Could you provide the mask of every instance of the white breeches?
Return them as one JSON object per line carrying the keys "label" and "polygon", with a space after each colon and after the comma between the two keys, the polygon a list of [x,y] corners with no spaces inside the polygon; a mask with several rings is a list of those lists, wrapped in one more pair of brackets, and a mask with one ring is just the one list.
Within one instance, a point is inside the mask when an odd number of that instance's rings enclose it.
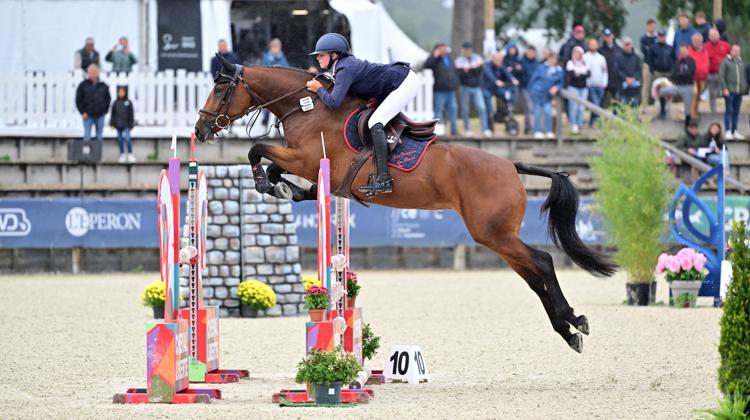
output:
{"label": "white breeches", "polygon": [[421,83],[419,77],[411,69],[400,86],[388,95],[373,113],[368,122],[368,127],[372,128],[375,124],[380,123],[384,126],[416,97],[421,87]]}

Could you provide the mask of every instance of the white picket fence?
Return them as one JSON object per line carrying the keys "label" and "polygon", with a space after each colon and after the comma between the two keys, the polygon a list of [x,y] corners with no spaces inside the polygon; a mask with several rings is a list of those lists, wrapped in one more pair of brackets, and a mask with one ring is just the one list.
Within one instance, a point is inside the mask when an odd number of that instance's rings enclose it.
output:
{"label": "white picket fence", "polygon": [[[12,136],[35,136],[78,137],[82,132],[82,121],[75,104],[76,87],[85,78],[81,71],[57,73],[34,72],[11,74],[0,74],[0,135]],[[132,133],[136,136],[153,137],[169,136],[176,132],[182,134],[191,131],[198,115],[198,110],[203,106],[214,83],[210,74],[168,70],[160,72],[142,73],[103,73],[101,77],[109,86],[112,99],[116,98],[117,85],[128,85],[129,95],[134,104],[137,129]],[[433,118],[432,73],[428,70],[421,73],[422,89],[416,98],[404,111],[411,117],[417,119]],[[233,133],[244,133],[245,119],[234,123]],[[258,124],[252,134],[257,134],[265,130]],[[114,136],[113,130],[106,128],[104,136]],[[274,122],[273,115],[270,123]]]}

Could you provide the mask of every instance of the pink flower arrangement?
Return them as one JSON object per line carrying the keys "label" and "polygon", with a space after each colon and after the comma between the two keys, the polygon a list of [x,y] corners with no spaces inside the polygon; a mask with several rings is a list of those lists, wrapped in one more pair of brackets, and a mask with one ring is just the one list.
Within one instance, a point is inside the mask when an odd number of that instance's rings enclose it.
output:
{"label": "pink flower arrangement", "polygon": [[323,287],[315,286],[316,285],[312,286],[306,290],[306,294],[311,295],[315,295],[328,294],[329,290],[327,288]]}
{"label": "pink flower arrangement", "polygon": [[706,276],[703,272],[707,258],[701,253],[696,251],[691,248],[683,248],[675,255],[671,255],[663,253],[659,256],[656,268],[657,275],[666,271],[666,280],[670,282],[674,280],[702,280]]}

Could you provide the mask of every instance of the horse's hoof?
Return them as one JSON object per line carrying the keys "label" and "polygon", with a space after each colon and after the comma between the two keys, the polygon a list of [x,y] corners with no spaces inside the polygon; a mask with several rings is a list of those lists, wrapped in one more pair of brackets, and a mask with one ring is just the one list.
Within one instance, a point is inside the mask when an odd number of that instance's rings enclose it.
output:
{"label": "horse's hoof", "polygon": [[588,320],[587,320],[586,316],[582,315],[577,317],[574,327],[575,328],[582,333],[588,336],[590,332]]}
{"label": "horse's hoof", "polygon": [[569,347],[579,353],[582,353],[583,349],[583,339],[581,334],[577,333],[573,334],[568,340]]}
{"label": "horse's hoof", "polygon": [[272,190],[272,186],[269,181],[264,179],[265,180],[259,180],[255,181],[255,187],[256,191],[262,194],[265,194]]}
{"label": "horse's hoof", "polygon": [[274,193],[273,195],[278,198],[283,199],[291,199],[293,195],[292,190],[289,186],[284,183],[279,183],[274,185],[273,189]]}

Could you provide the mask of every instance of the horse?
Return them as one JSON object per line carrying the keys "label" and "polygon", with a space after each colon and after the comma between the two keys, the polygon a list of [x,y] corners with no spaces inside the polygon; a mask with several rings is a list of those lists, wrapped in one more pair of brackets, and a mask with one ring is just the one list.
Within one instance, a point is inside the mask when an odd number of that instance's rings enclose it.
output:
{"label": "horse", "polygon": [[[541,301],[553,328],[574,351],[583,351],[583,335],[591,333],[586,315],[577,315],[567,301],[558,282],[550,254],[525,244],[520,238],[520,229],[527,205],[527,194],[519,174],[551,178],[550,192],[542,207],[542,214],[548,213],[548,233],[554,244],[568,255],[574,263],[595,276],[612,276],[618,267],[605,256],[587,247],[576,232],[575,223],[579,200],[578,192],[565,172],[555,172],[510,161],[475,148],[437,142],[429,147],[419,166],[411,172],[393,170],[394,192],[370,197],[348,187],[366,184],[368,174],[363,170],[346,186],[355,199],[388,207],[433,210],[452,209],[461,216],[473,240],[497,253],[528,285]],[[366,99],[349,95],[338,110],[329,110],[318,100],[316,94],[305,90],[305,83],[318,75],[298,69],[231,64],[222,59],[223,66],[195,124],[195,134],[199,142],[211,142],[216,134],[235,120],[264,108],[276,115],[283,124],[285,147],[256,142],[248,153],[257,191],[280,197],[286,185],[295,188],[294,200],[315,199],[314,187],[304,192],[282,177],[282,173],[293,174],[314,183],[317,179],[319,159],[326,155],[331,161],[330,178],[332,192],[340,188],[357,155],[344,144],[343,129],[348,113],[366,103]],[[261,163],[263,157],[271,162],[266,173]],[[327,80],[323,83],[330,88],[334,81]]]}

